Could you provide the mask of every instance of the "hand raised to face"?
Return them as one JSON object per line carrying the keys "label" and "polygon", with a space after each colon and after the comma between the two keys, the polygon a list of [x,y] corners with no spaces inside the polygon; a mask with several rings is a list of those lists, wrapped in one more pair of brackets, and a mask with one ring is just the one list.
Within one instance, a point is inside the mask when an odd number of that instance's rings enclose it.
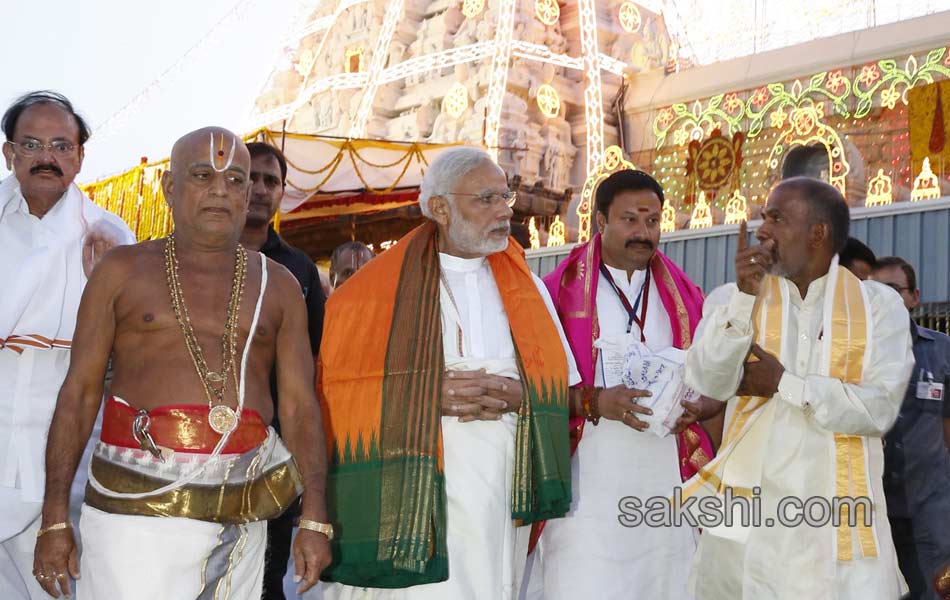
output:
{"label": "hand raised to face", "polygon": [[771,241],[749,247],[747,239],[747,223],[743,221],[740,225],[737,251],[735,257],[735,265],[737,284],[741,292],[754,296],[758,294],[762,281],[767,273],[772,261],[771,254]]}

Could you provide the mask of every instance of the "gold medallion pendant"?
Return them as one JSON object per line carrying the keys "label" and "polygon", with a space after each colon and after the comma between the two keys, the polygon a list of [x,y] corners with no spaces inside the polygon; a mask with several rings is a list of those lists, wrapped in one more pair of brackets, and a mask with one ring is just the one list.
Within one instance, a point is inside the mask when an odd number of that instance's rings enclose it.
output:
{"label": "gold medallion pendant", "polygon": [[178,271],[179,267],[175,249],[175,237],[173,233],[166,239],[165,256],[166,278],[173,311],[183,334],[185,343],[208,400],[209,415],[208,419],[210,427],[222,436],[237,429],[239,416],[233,408],[225,404],[229,379],[233,379],[235,393],[238,394],[238,406],[242,405],[239,385],[238,372],[235,367],[235,359],[237,344],[238,316],[247,273],[247,252],[241,245],[236,245],[234,273],[222,339],[222,368],[218,371],[210,371],[188,314]]}
{"label": "gold medallion pendant", "polygon": [[236,428],[238,420],[236,413],[231,407],[224,405],[216,405],[209,410],[209,424],[214,431],[222,435],[231,432]]}

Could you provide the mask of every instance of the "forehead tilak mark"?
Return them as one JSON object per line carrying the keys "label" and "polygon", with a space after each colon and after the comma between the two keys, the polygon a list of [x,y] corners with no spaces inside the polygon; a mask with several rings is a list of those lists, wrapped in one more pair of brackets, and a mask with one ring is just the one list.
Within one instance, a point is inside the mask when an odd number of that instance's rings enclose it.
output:
{"label": "forehead tilak mark", "polygon": [[216,153],[214,146],[214,132],[209,132],[209,159],[215,172],[223,172],[231,166],[234,157],[236,146],[236,141],[232,136],[232,141],[229,155],[226,162],[223,167],[218,167],[219,160],[224,160],[224,153],[225,135],[221,133],[219,147]]}

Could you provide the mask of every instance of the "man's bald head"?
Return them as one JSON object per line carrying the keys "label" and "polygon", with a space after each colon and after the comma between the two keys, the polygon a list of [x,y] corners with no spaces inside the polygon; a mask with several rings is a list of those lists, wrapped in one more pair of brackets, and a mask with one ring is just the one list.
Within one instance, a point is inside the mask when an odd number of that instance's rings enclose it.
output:
{"label": "man's bald head", "polygon": [[175,225],[176,237],[189,238],[203,245],[229,247],[236,243],[245,222],[250,188],[250,155],[243,141],[230,131],[217,127],[207,127],[186,134],[173,145],[170,161],[170,169],[163,174],[162,186],[166,201],[171,208]]}
{"label": "man's bald head", "polygon": [[176,172],[196,163],[205,162],[218,172],[233,168],[242,170],[245,175],[249,172],[250,162],[250,155],[244,143],[239,136],[226,129],[218,127],[205,127],[186,134],[177,140],[173,146],[170,159],[170,168],[172,172]]}
{"label": "man's bald head", "polygon": [[372,250],[361,241],[349,241],[337,247],[331,255],[330,272],[330,280],[334,289],[340,286],[375,256]]}

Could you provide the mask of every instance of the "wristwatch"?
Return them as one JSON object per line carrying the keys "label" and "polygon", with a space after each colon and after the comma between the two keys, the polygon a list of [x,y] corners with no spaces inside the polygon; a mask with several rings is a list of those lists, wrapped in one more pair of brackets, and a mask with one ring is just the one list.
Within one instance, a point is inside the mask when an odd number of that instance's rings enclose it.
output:
{"label": "wristwatch", "polygon": [[308,530],[323,534],[327,537],[328,540],[332,540],[334,535],[334,529],[331,523],[323,523],[306,519],[300,519],[298,525],[299,528]]}

